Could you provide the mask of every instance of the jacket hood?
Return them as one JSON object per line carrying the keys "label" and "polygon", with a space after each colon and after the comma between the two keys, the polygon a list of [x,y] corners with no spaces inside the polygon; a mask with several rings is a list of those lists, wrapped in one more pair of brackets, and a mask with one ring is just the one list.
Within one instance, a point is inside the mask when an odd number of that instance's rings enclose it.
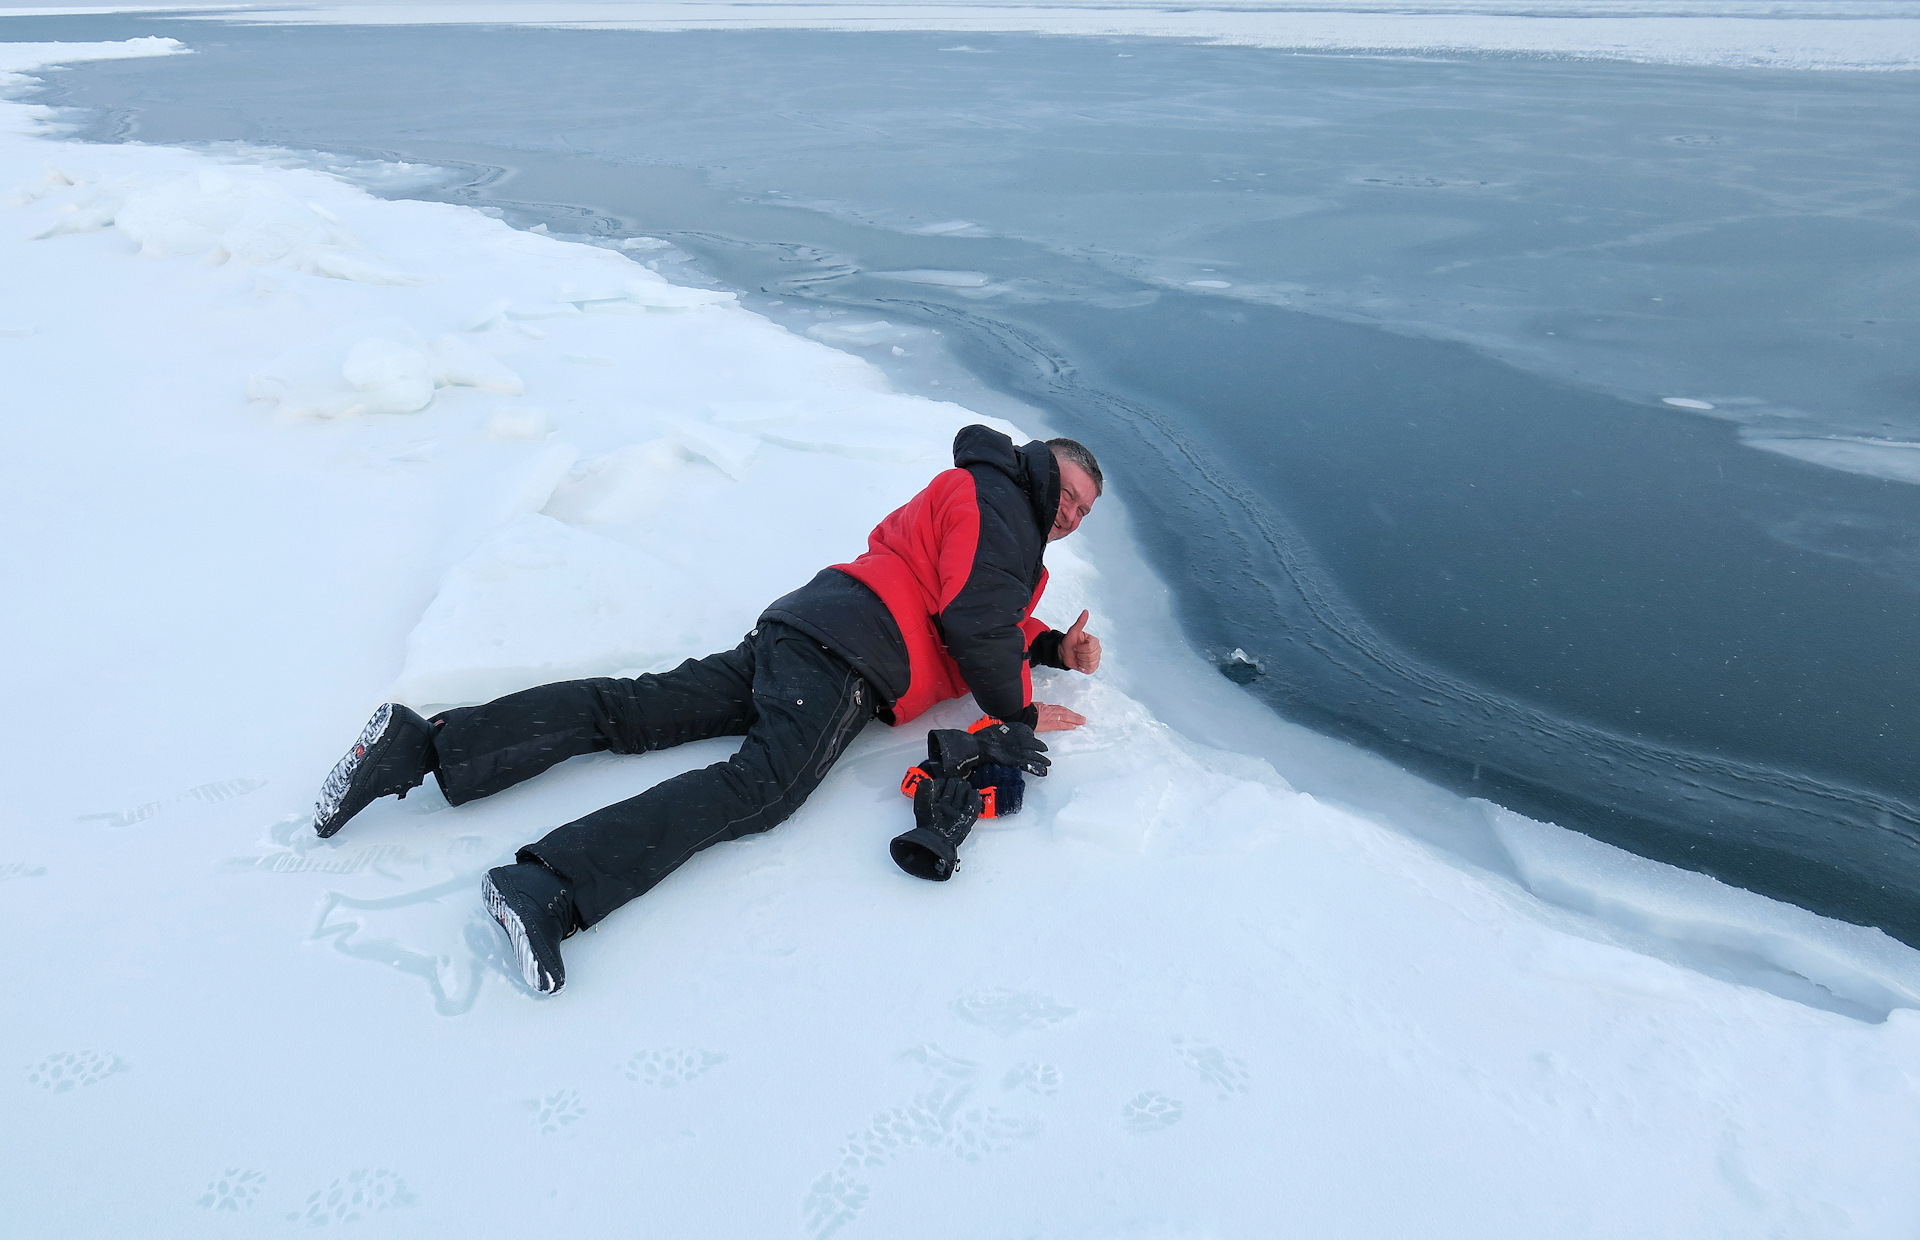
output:
{"label": "jacket hood", "polygon": [[985,465],[1003,472],[1019,486],[1030,502],[1038,528],[1044,533],[1050,531],[1058,512],[1061,485],[1058,467],[1052,451],[1044,441],[1036,440],[1017,447],[1007,435],[984,425],[974,424],[960,429],[952,446],[955,468]]}

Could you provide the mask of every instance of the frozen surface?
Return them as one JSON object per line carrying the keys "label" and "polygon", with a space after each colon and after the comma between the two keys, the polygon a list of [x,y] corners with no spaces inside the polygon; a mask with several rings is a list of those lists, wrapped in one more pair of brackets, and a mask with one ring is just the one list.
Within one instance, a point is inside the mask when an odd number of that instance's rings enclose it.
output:
{"label": "frozen surface", "polygon": [[[1535,0],[1531,3],[1460,0],[1388,5],[1376,0],[1227,0],[1197,8],[1161,0],[1068,0],[1053,4],[956,4],[930,0],[900,0],[882,4],[724,3],[712,0],[480,3],[458,0],[405,3],[375,2],[250,7],[247,20],[321,24],[503,23],[612,29],[681,30],[801,29],[874,32],[919,30],[1176,38],[1245,46],[1294,49],[1544,54],[1661,63],[1813,68],[1911,69],[1920,66],[1920,7],[1907,0],[1854,0],[1850,2],[1746,0]],[[956,52],[985,50],[961,44]]]}
{"label": "frozen surface", "polygon": [[[1876,933],[1825,921],[1428,788],[1372,758],[1278,722],[1186,651],[1126,529],[1123,494],[1052,555],[1051,620],[1091,607],[1110,651],[1100,677],[1043,676],[1042,694],[1089,714],[1019,817],[980,830],[955,883],[918,884],[890,866],[883,843],[907,818],[895,786],[919,733],[870,729],[798,817],[774,833],[711,851],[567,950],[572,985],[539,1002],[510,980],[476,895],[478,875],[545,828],[726,752],[724,743],[573,763],[487,802],[453,811],[429,792],[376,806],[327,843],[304,826],[314,788],[373,704],[394,693],[427,706],[568,672],[643,669],[735,641],[764,601],[858,547],[871,521],[924,483],[968,409],[895,392],[872,364],[719,299],[669,285],[622,253],[541,236],[453,205],[379,201],[337,175],[160,147],[89,147],[39,137],[33,109],[0,105],[0,365],[7,377],[4,578],[9,773],[0,840],[13,974],[0,1054],[8,1228],[28,1236],[254,1236],[339,1224],[367,1236],[637,1230],[677,1236],[1270,1236],[1276,1218],[1311,1236],[1909,1237],[1920,1195],[1899,1152],[1920,1142],[1920,956]],[[0,45],[0,67],[178,50],[156,43],[88,48]]]}
{"label": "frozen surface", "polygon": [[[98,138],[206,142],[224,160],[264,139],[263,161],[327,170],[387,193],[375,154],[445,171],[442,184],[417,191],[560,234],[587,235],[686,281],[721,279],[793,331],[869,359],[920,392],[985,395],[950,359],[1102,447],[1194,640],[1279,709],[1513,808],[1920,942],[1920,793],[1908,742],[1920,681],[1920,632],[1905,621],[1920,583],[1920,490],[1903,481],[1919,436],[1912,359],[1920,354],[1920,100],[1905,76],[1496,57],[1324,56],[1170,41],[878,33],[229,26],[192,61],[103,64],[58,78]],[[584,521],[631,506],[632,451],[595,456],[559,504]],[[524,325],[636,309],[632,290],[588,287],[475,314]],[[363,396],[317,386],[318,407]]]}

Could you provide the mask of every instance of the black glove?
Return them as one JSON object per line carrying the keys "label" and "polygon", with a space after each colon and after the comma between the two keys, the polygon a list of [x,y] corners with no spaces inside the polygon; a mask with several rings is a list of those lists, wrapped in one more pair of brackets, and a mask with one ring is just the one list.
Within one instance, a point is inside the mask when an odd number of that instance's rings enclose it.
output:
{"label": "black glove", "polygon": [[928,733],[929,762],[937,764],[942,775],[967,776],[981,763],[1011,767],[1038,776],[1047,775],[1050,760],[1043,756],[1047,748],[1028,724],[996,722],[971,733],[953,729],[934,730]]}
{"label": "black glove", "polygon": [[1051,760],[1043,756],[1048,747],[1038,739],[1030,725],[1020,722],[992,724],[972,734],[978,744],[981,761],[988,764],[1013,767],[1036,776],[1046,776]]}
{"label": "black glove", "polygon": [[963,778],[944,776],[921,781],[914,793],[915,828],[891,840],[890,853],[898,866],[911,875],[934,881],[946,881],[958,867],[958,849],[978,819],[983,804],[979,793]]}

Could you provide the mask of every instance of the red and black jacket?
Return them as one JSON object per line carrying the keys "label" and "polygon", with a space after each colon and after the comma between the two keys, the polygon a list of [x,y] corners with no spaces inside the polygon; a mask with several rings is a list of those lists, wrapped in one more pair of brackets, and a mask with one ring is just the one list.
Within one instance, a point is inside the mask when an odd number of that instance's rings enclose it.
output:
{"label": "red and black jacket", "polygon": [[882,716],[902,724],[942,701],[971,692],[986,715],[1034,723],[1029,665],[1061,666],[1060,635],[1030,616],[1046,585],[1044,550],[1059,504],[1060,476],[1052,451],[1040,440],[1016,447],[1008,437],[984,425],[963,427],[953,443],[955,468],[940,473],[925,489],[875,527],[864,556],[822,571],[811,583],[773,603],[761,618],[798,627],[848,660],[890,706]]}

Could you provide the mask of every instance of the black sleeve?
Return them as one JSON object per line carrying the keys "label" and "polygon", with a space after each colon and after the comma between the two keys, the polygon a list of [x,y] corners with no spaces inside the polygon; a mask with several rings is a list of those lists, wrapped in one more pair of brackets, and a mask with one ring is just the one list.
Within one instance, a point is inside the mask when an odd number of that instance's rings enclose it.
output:
{"label": "black sleeve", "polygon": [[1035,666],[1042,666],[1066,670],[1070,670],[1063,658],[1062,649],[1065,634],[1057,630],[1050,630],[1034,638],[1028,648],[1028,661]]}
{"label": "black sleeve", "polygon": [[1025,720],[1025,698],[1026,638],[1019,626],[1031,597],[1026,560],[1030,554],[1019,521],[1032,528],[1029,501],[1007,480],[975,473],[975,500],[979,507],[979,529],[972,568],[966,583],[939,616],[940,628],[947,649],[984,712],[1003,721]]}

